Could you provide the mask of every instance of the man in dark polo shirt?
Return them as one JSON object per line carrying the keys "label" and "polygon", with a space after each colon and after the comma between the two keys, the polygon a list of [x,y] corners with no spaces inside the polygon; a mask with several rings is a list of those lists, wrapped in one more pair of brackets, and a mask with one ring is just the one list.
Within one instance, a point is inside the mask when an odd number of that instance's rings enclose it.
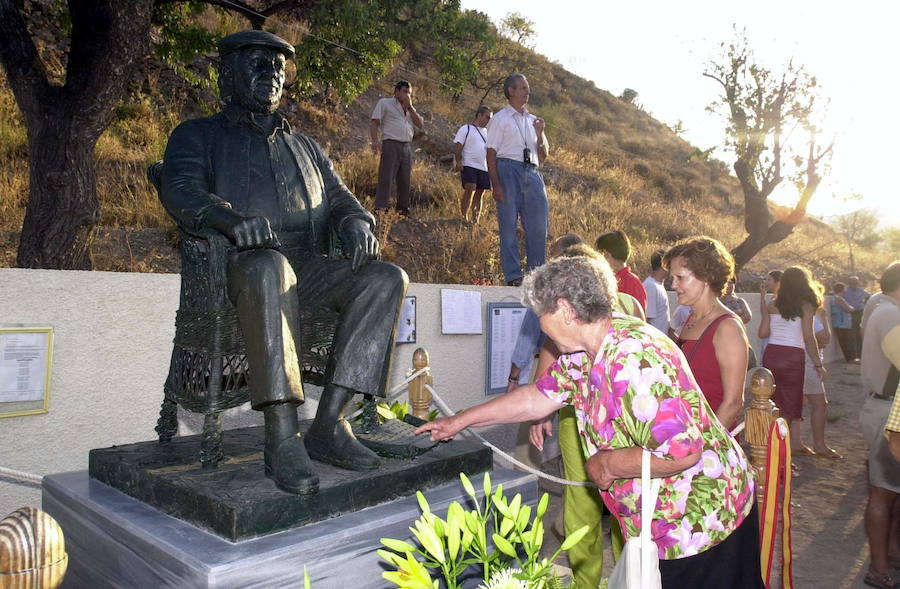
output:
{"label": "man in dark polo shirt", "polygon": [[[263,31],[244,31],[227,36],[220,41],[219,85],[225,108],[216,115],[184,122],[172,133],[165,151],[161,195],[163,205],[185,231],[195,233],[212,230],[225,234],[236,246],[227,266],[228,297],[236,307],[248,354],[252,407],[265,413],[265,472],[279,488],[292,493],[314,493],[319,483],[309,458],[355,470],[376,469],[380,459],[355,438],[342,414],[356,392],[384,396],[394,326],[407,283],[406,273],[394,265],[377,261],[379,247],[372,231],[375,221],[340,180],[328,158],[314,140],[293,131],[286,119],[276,111],[282,92],[286,59],[293,55],[294,48],[281,38]],[[299,434],[296,406],[304,400],[297,356],[300,306],[331,309],[339,314],[331,355],[326,368],[326,382],[314,421],[305,438]],[[346,258],[336,256],[338,241]]]}

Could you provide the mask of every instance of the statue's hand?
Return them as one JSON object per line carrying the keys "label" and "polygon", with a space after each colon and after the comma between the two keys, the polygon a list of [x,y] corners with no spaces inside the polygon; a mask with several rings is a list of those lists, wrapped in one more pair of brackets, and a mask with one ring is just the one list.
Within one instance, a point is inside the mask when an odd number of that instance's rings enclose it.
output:
{"label": "statue's hand", "polygon": [[351,259],[351,270],[355,272],[370,259],[377,259],[379,255],[379,244],[370,227],[369,223],[363,219],[355,218],[347,220],[344,225],[341,236],[345,254]]}
{"label": "statue's hand", "polygon": [[280,246],[267,218],[259,216],[244,216],[227,207],[215,207],[206,215],[206,222],[209,226],[223,234],[233,242],[239,251],[261,248],[272,248]]}

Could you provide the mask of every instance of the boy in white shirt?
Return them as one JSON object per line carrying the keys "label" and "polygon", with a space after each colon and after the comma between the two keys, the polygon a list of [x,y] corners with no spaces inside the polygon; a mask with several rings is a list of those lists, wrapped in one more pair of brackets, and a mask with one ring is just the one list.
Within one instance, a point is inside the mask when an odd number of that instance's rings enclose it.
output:
{"label": "boy in white shirt", "polygon": [[461,202],[461,213],[463,219],[477,224],[479,220],[483,191],[492,189],[487,167],[486,148],[487,123],[492,119],[492,110],[484,105],[477,109],[473,123],[464,125],[460,127],[454,139],[455,154],[453,171],[460,172],[463,191]]}

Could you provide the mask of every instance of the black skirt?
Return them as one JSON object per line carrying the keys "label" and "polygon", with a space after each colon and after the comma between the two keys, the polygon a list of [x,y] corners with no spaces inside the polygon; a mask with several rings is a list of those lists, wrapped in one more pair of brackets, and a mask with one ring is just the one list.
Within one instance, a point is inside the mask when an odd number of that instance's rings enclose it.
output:
{"label": "black skirt", "polygon": [[758,510],[755,502],[750,512],[738,528],[722,542],[696,555],[677,559],[659,561],[659,567],[663,589],[683,589],[692,588],[715,589],[764,589],[760,565],[760,539]]}

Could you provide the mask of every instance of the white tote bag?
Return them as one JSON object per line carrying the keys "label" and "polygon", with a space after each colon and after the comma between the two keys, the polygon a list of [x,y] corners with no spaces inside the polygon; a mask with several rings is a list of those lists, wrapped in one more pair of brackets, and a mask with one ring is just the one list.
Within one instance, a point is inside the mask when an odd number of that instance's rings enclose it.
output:
{"label": "white tote bag", "polygon": [[628,539],[609,579],[608,589],[661,589],[661,580],[659,570],[658,548],[650,536],[651,524],[661,480],[650,478],[650,452],[645,449],[642,451],[641,502],[641,517],[642,527],[639,537],[633,537]]}

